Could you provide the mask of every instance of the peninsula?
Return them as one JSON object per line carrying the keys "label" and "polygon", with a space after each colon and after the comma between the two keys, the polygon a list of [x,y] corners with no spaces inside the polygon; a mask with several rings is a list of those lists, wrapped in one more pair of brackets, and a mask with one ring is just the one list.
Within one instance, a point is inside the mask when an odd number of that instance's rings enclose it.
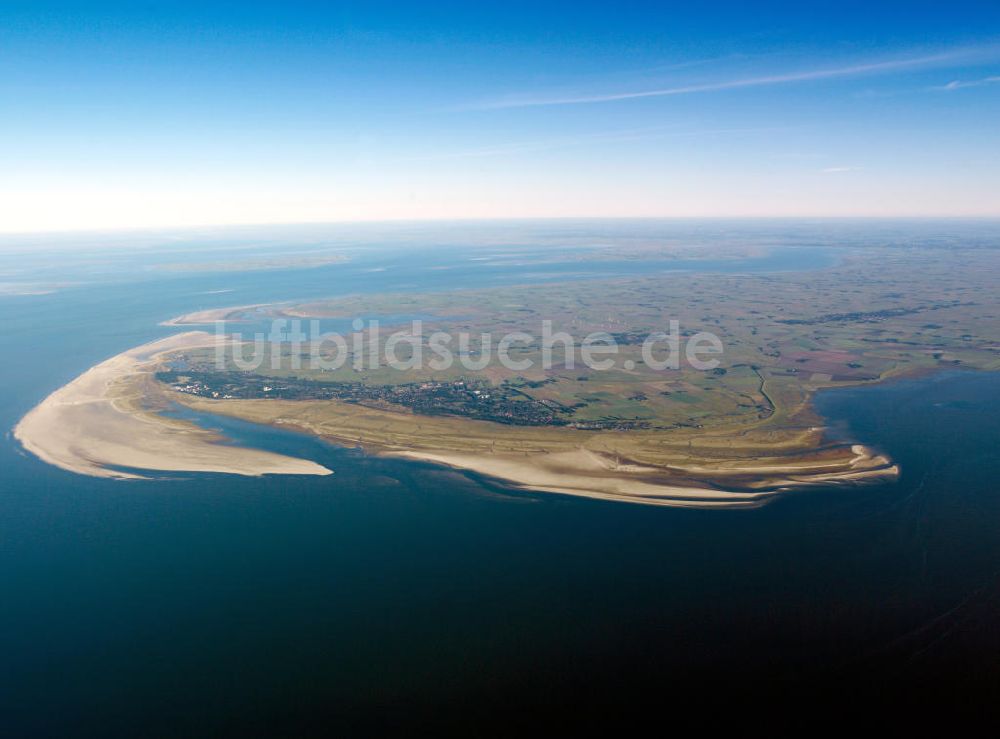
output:
{"label": "peninsula", "polygon": [[[86,474],[132,477],[141,469],[300,474],[328,473],[314,462],[219,444],[215,434],[162,414],[173,405],[300,431],[374,454],[422,461],[482,475],[516,488],[645,504],[714,508],[755,506],[796,490],[893,480],[901,471],[885,454],[825,429],[811,402],[816,392],[945,368],[1000,369],[1000,304],[989,286],[995,278],[993,262],[977,250],[934,249],[844,249],[838,266],[818,271],[763,274],[654,274],[649,277],[422,293],[362,295],[201,311],[167,322],[177,326],[222,321],[231,333],[244,321],[287,323],[361,316],[423,315],[422,335],[405,344],[404,361],[431,347],[430,334],[473,337],[455,356],[464,360],[486,359],[486,337],[519,331],[515,367],[483,361],[473,372],[465,361],[445,366],[413,361],[403,369],[365,362],[388,347],[387,333],[401,326],[365,324],[358,333],[369,348],[312,337],[298,344],[271,341],[262,349],[269,362],[247,368],[248,337],[190,332],[138,348],[100,364],[46,400],[19,424],[16,433],[26,448],[47,461]],[[643,351],[643,338],[663,329],[674,320],[686,341],[710,331],[725,348],[715,368],[658,368]],[[537,327],[543,325],[579,343],[598,331],[614,343],[613,365],[599,371],[563,354],[546,366]]]}

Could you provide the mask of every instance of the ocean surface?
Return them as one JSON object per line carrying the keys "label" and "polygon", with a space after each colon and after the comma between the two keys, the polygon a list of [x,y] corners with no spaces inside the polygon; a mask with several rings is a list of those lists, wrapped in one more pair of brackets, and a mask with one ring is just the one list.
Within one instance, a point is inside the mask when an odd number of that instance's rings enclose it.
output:
{"label": "ocean surface", "polygon": [[[747,232],[773,249],[750,260],[581,261],[562,247],[532,245],[533,232],[470,247],[424,234],[344,239],[352,261],[320,267],[256,271],[162,273],[151,264],[259,257],[281,249],[280,233],[245,248],[246,235],[132,249],[120,243],[84,254],[69,243],[26,262],[11,245],[0,251],[0,281],[60,285],[48,294],[0,296],[0,734],[100,735],[389,728],[445,719],[459,724],[529,710],[553,712],[633,696],[742,695],[751,698],[840,687],[938,685],[997,696],[1000,675],[1000,375],[957,371],[876,386],[824,392],[817,402],[836,430],[886,451],[903,466],[899,483],[794,494],[754,511],[699,511],[646,507],[506,490],[493,482],[420,463],[375,459],[296,434],[213,417],[199,419],[238,442],[314,459],[337,471],[323,478],[175,474],[151,481],[98,480],[60,471],[24,453],[8,432],[43,397],[99,361],[141,343],[179,331],[158,323],[182,313],[211,307],[361,292],[436,290],[633,274],[789,270],[824,268],[838,260],[833,240],[777,228]],[[884,238],[906,238],[905,227],[887,224]],[[711,241],[713,230],[691,226]]]}

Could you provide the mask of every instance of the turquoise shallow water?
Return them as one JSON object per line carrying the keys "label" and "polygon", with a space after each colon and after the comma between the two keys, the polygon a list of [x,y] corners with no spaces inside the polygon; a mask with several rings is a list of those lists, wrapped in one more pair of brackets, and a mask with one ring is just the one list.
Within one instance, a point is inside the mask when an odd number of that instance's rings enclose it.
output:
{"label": "turquoise shallow water", "polygon": [[[488,715],[518,716],[526,707],[548,713],[634,696],[703,696],[716,689],[748,698],[834,684],[899,686],[946,676],[950,685],[996,690],[1000,649],[1000,488],[1000,376],[958,372],[881,386],[824,393],[819,407],[844,432],[886,450],[903,465],[899,484],[796,495],[757,510],[712,512],[638,507],[540,494],[510,494],[495,484],[428,465],[372,459],[298,435],[222,419],[207,419],[238,441],[316,459],[336,470],[332,478],[238,478],[222,475],[177,475],[142,483],[97,480],[64,473],[23,454],[7,435],[0,446],[0,726],[11,731],[89,734],[342,727],[400,726],[419,720],[477,721]],[[0,420],[5,430],[47,393],[107,356],[168,332],[156,322],[195,308],[414,285],[419,289],[546,279],[521,267],[485,269],[465,263],[463,253],[436,249],[429,257],[387,249],[341,267],[270,274],[148,278],[123,273],[52,295],[0,299],[3,315]],[[788,268],[820,266],[831,259],[822,251],[784,263]],[[365,270],[375,264],[386,268],[375,283]]]}

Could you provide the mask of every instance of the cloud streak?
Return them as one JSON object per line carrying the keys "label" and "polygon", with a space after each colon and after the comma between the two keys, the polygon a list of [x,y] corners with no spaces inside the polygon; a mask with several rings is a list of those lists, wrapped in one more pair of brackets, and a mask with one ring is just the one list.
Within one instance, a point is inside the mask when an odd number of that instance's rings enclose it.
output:
{"label": "cloud streak", "polygon": [[[517,97],[481,102],[469,107],[486,110],[548,106],[594,104],[640,99],[704,93],[869,75],[882,74],[934,66],[945,65],[983,54],[984,49],[960,49],[935,54],[854,64],[846,66],[784,73],[654,89],[557,97]],[[997,49],[989,49],[994,56]]]}
{"label": "cloud streak", "polygon": [[1000,76],[990,76],[976,80],[955,80],[945,85],[934,88],[941,91],[950,91],[972,87],[976,87],[993,84],[1000,83]]}

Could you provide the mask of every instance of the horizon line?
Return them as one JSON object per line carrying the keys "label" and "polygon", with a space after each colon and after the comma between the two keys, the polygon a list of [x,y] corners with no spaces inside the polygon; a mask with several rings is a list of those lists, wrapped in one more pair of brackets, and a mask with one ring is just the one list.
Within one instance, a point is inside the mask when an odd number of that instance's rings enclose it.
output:
{"label": "horizon line", "polygon": [[231,222],[211,222],[191,224],[124,226],[93,226],[74,228],[15,230],[0,229],[0,239],[28,236],[62,236],[78,234],[118,234],[172,231],[191,231],[201,229],[265,228],[271,227],[336,226],[392,224],[507,223],[565,221],[808,221],[1000,221],[1000,212],[976,214],[777,214],[656,215],[627,215],[482,216],[460,217],[397,218],[297,221]]}

